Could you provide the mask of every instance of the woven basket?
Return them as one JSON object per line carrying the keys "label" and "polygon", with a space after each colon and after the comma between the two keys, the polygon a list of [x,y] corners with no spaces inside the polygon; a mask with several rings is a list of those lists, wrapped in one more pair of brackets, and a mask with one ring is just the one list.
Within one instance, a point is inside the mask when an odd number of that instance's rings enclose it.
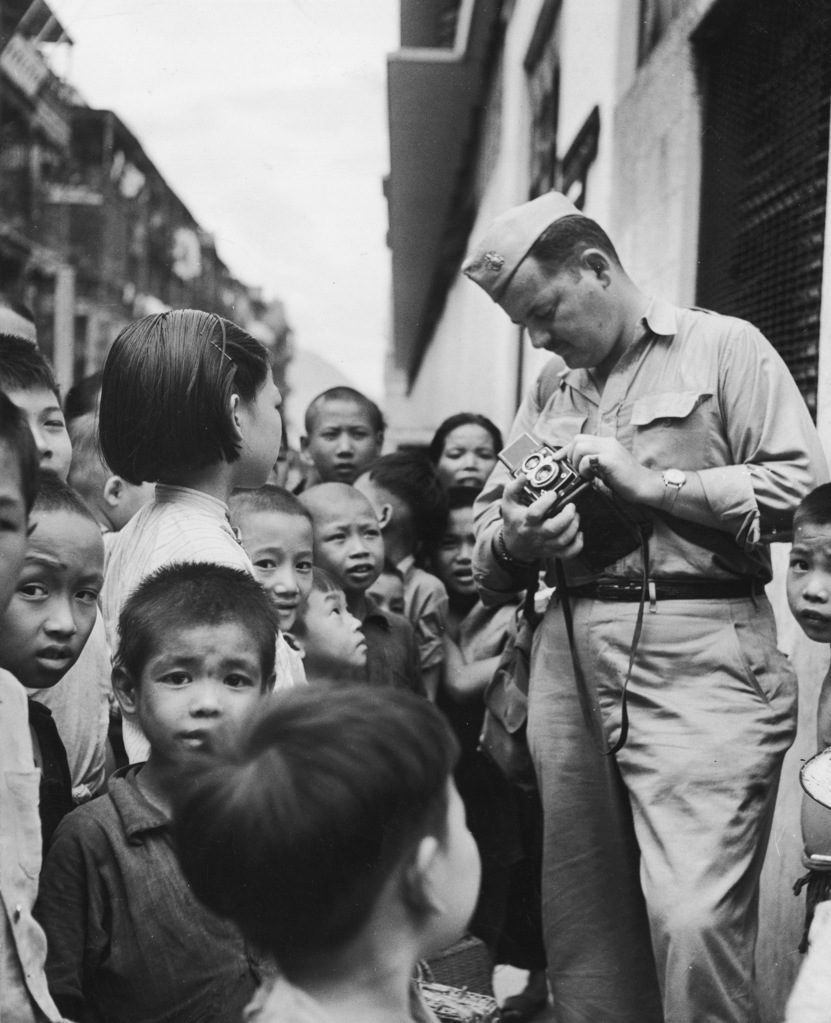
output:
{"label": "woven basket", "polygon": [[425,980],[462,989],[489,996],[493,996],[492,975],[493,967],[485,944],[479,939],[469,935],[427,960],[425,964]]}

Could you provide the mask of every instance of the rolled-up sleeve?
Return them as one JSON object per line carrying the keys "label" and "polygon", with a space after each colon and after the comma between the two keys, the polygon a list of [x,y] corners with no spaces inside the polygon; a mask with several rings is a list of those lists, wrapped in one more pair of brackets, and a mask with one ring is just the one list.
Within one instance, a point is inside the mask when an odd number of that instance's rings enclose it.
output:
{"label": "rolled-up sleeve", "polygon": [[758,330],[741,320],[729,320],[730,328],[725,343],[720,347],[719,400],[734,464],[699,469],[699,474],[709,508],[729,527],[739,546],[746,550],[768,541],[789,539],[793,512],[803,497],[818,484],[828,480],[828,470],[820,441],[803,399],[783,360]]}

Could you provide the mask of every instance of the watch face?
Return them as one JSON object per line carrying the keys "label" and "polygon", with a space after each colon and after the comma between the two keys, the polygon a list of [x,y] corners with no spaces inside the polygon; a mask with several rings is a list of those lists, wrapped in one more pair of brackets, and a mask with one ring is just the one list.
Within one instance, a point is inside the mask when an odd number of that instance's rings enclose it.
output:
{"label": "watch face", "polygon": [[664,471],[663,476],[665,481],[668,485],[680,487],[686,482],[686,476],[681,470],[675,469],[669,469]]}

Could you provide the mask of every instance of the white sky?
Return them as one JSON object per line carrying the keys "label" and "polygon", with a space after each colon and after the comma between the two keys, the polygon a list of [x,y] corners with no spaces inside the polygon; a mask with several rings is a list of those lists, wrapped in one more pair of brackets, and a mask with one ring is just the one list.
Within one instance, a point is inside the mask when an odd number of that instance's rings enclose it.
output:
{"label": "white sky", "polygon": [[398,0],[49,0],[74,41],[68,76],[91,106],[113,109],[137,136],[145,150],[202,226],[215,235],[219,254],[236,276],[285,302],[297,345],[321,353],[372,396],[380,397],[389,315],[389,257],[385,242],[387,214],[381,181],[389,166],[386,113],[386,54],[398,47]]}

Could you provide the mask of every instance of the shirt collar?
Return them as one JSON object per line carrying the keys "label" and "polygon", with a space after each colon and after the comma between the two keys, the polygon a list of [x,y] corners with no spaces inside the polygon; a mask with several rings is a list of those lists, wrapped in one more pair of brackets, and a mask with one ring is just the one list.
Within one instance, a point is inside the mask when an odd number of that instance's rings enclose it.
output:
{"label": "shirt collar", "polygon": [[662,299],[653,296],[650,300],[642,320],[652,334],[663,337],[673,336],[677,333],[678,327],[677,308]]}
{"label": "shirt collar", "polygon": [[223,520],[227,520],[228,508],[224,502],[204,492],[190,488],[172,485],[157,483],[155,487],[155,499],[157,503],[163,504],[170,503],[185,504],[195,508],[200,508]]}
{"label": "shirt collar", "polygon": [[108,792],[121,819],[128,841],[135,841],[142,833],[169,827],[170,818],[161,810],[149,802],[139,790],[136,775],[143,765],[131,765],[115,772],[109,781]]}

